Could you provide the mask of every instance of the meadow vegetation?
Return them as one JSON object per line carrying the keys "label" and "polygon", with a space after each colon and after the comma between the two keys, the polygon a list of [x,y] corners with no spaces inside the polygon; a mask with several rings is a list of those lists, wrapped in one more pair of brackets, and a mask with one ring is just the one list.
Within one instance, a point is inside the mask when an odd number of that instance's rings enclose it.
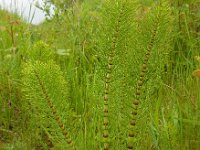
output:
{"label": "meadow vegetation", "polygon": [[[156,1],[150,0],[81,0],[77,1],[61,0],[55,1],[45,1],[45,6],[39,7],[46,12],[47,19],[39,25],[28,24],[15,14],[11,14],[4,10],[0,10],[0,150],[33,150],[66,150],[70,149],[75,150],[142,150],[146,149],[165,150],[200,150],[200,25],[200,4],[197,0],[177,1],[165,0]],[[49,7],[52,3],[55,5],[53,17],[49,17]]]}

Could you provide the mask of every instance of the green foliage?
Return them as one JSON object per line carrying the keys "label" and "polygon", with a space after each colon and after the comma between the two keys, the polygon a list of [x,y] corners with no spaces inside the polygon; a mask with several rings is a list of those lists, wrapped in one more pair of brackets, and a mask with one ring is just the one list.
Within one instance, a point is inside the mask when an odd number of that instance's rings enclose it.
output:
{"label": "green foliage", "polygon": [[19,17],[14,14],[10,14],[6,11],[0,10],[0,39],[0,86],[0,139],[0,143],[8,143],[8,147],[13,147],[13,143],[20,139],[15,138],[16,132],[21,132],[22,130],[20,126],[22,125],[21,106],[20,99],[21,101],[21,90],[19,86],[20,79],[21,65],[23,55],[23,51],[28,47],[29,39],[29,35],[26,34],[27,32],[28,25],[19,19]]}
{"label": "green foliage", "polygon": [[33,62],[37,60],[40,61],[45,62],[49,60],[54,59],[55,56],[53,51],[51,50],[50,46],[43,42],[43,41],[39,41],[35,43],[31,49],[31,50],[28,51],[28,55],[27,56],[30,62],[31,61]]}
{"label": "green foliage", "polygon": [[102,149],[106,150],[141,149],[199,149],[199,109],[200,103],[198,70],[199,66],[199,22],[198,11],[199,5],[196,0],[186,1],[178,0],[174,2],[167,0],[158,1],[148,0],[143,1],[131,0],[106,0],[48,1],[44,0],[45,4],[42,9],[50,16],[50,5],[54,3],[55,14],[39,26],[29,26],[25,24],[15,25],[3,17],[4,21],[0,18],[0,68],[0,149],[77,149],[83,150]]}
{"label": "green foliage", "polygon": [[128,72],[129,64],[128,55],[134,50],[129,47],[133,37],[132,33],[134,22],[134,15],[135,11],[134,7],[134,3],[130,1],[117,1],[113,3],[112,1],[107,1],[103,6],[101,20],[102,18],[101,28],[99,31],[98,49],[97,54],[99,58],[99,62],[97,64],[97,73],[96,88],[98,95],[96,103],[96,110],[99,115],[98,116],[102,126],[96,126],[100,129],[99,136],[103,135],[104,149],[108,149],[110,146],[114,149],[124,149],[126,144],[126,132],[128,123],[127,122],[127,114],[124,114],[125,110],[128,112],[127,106],[126,105],[129,100],[130,96],[130,92],[128,88],[130,73]]}
{"label": "green foliage", "polygon": [[35,140],[41,140],[42,137],[38,135],[45,132],[52,143],[56,145],[59,144],[63,146],[66,145],[68,139],[64,140],[65,132],[64,134],[60,126],[64,125],[66,127],[63,129],[67,130],[70,128],[70,124],[72,125],[71,117],[72,113],[69,106],[68,90],[68,86],[65,80],[59,67],[53,61],[49,61],[45,63],[38,61],[25,64],[22,72],[23,76],[22,78],[23,84],[23,91],[25,96],[24,101],[24,111],[29,113],[27,117],[30,117],[29,123],[30,122],[29,128],[31,128],[26,132],[31,132],[35,138]]}

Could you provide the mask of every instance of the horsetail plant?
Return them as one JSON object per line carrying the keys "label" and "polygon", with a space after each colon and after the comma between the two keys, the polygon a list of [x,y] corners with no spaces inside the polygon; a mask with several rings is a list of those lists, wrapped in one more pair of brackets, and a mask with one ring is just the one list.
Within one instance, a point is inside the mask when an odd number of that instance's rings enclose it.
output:
{"label": "horsetail plant", "polygon": [[65,126],[61,119],[61,118],[58,113],[54,105],[53,104],[51,99],[48,94],[42,81],[39,76],[38,72],[35,70],[33,70],[35,74],[36,78],[37,79],[39,84],[41,88],[43,97],[45,97],[46,100],[49,108],[50,108],[53,115],[53,117],[56,121],[62,132],[62,133],[64,136],[67,142],[72,148],[74,150],[76,149],[74,144],[72,140],[69,135],[68,131],[67,131]]}
{"label": "horsetail plant", "polygon": [[[137,121],[139,110],[139,106],[141,102],[142,88],[144,87],[145,77],[147,75],[148,67],[150,70],[149,65],[149,63],[153,63],[153,62],[149,62],[151,58],[155,57],[159,57],[154,54],[158,53],[160,52],[152,52],[154,51],[158,51],[157,47],[158,48],[163,44],[168,44],[168,37],[160,37],[166,35],[166,30],[165,33],[162,31],[166,23],[169,27],[169,21],[171,20],[167,20],[169,15],[168,8],[167,4],[161,2],[155,6],[154,10],[148,14],[146,14],[150,16],[147,16],[147,20],[142,20],[148,23],[150,22],[152,25],[146,28],[150,28],[149,37],[149,41],[147,44],[145,55],[143,61],[139,75],[139,78],[137,82],[136,87],[135,97],[133,101],[132,102],[132,110],[130,124],[128,135],[128,142],[127,147],[129,150],[134,149],[134,143],[136,139],[136,131]],[[162,63],[162,60],[159,61],[154,63]],[[163,53],[167,52],[167,49],[162,52]],[[165,40],[161,40],[158,38],[161,38]],[[159,60],[157,59],[156,59],[154,60]]]}
{"label": "horsetail plant", "polygon": [[[39,136],[40,139],[41,134],[45,133],[49,136],[48,140],[52,140],[51,143],[56,147],[64,146],[74,150],[76,149],[75,144],[69,134],[68,129],[73,125],[69,125],[72,123],[71,119],[72,111],[70,110],[68,98],[68,90],[67,83],[64,78],[59,66],[55,64],[54,60],[47,60],[46,57],[39,57],[42,55],[49,56],[53,57],[53,53],[47,49],[45,49],[46,45],[40,42],[36,44],[36,47],[40,47],[38,48],[34,48],[30,54],[29,52],[29,62],[25,63],[22,71],[23,91],[25,95],[25,102],[26,106],[25,111],[29,112],[28,114],[31,119],[30,122],[31,122],[29,126],[30,130],[39,130],[39,135],[32,135],[35,136]],[[38,49],[42,46],[44,49]],[[43,52],[38,52],[41,50]],[[43,53],[47,53],[46,55]]]}
{"label": "horsetail plant", "polygon": [[[25,98],[28,100],[29,105],[29,109],[33,109],[34,115],[30,118],[33,119],[33,123],[42,128],[48,129],[50,134],[54,138],[50,138],[54,141],[51,142],[55,144],[59,141],[66,142],[71,148],[71,149],[75,150],[75,146],[74,143],[70,137],[66,127],[70,124],[68,119],[70,119],[69,115],[73,113],[70,110],[69,105],[67,102],[67,96],[65,93],[64,89],[67,89],[66,82],[62,76],[62,74],[59,68],[53,61],[49,61],[48,64],[37,60],[34,64],[30,63],[25,64],[25,68],[23,70],[23,78],[24,92],[28,94]],[[61,138],[62,136],[65,140],[60,139],[55,135],[59,133]],[[46,124],[49,119],[50,125]]]}
{"label": "horsetail plant", "polygon": [[[199,149],[198,140],[192,140],[199,135],[196,128],[199,115],[197,111],[199,99],[197,79],[190,74],[194,68],[190,67],[194,65],[192,57],[199,54],[196,35],[198,28],[196,12],[198,8],[196,0],[189,2],[178,2],[178,8],[170,0],[149,0],[145,1],[133,0],[94,0],[78,1],[66,8],[60,15],[58,10],[48,21],[36,26],[27,26],[27,31],[22,24],[16,34],[18,46],[15,54],[12,53],[13,48],[9,46],[15,46],[15,41],[9,39],[6,25],[0,17],[0,54],[0,109],[0,149],[75,150],[107,150],[174,149],[178,148]],[[178,23],[180,28],[180,18],[185,25],[181,27],[181,30],[177,30],[177,20],[172,18],[179,17]],[[200,72],[197,67],[193,74],[200,77]],[[43,0],[49,5],[53,4],[54,0]],[[180,48],[188,49],[187,56]],[[186,56],[174,59],[177,55]],[[0,16],[6,16],[8,12],[2,15],[0,9]],[[63,2],[57,2],[58,6]],[[46,44],[42,39],[50,44]],[[190,129],[185,132],[185,128]]]}
{"label": "horsetail plant", "polygon": [[120,20],[118,20],[115,31],[113,36],[112,43],[111,51],[108,57],[108,61],[107,68],[105,83],[104,100],[104,123],[103,121],[104,128],[103,126],[104,130],[103,132],[104,142],[104,150],[108,150],[109,148],[108,140],[109,134],[108,128],[109,124],[108,117],[109,114],[108,113],[109,108],[108,107],[108,101],[110,85],[112,75],[113,67],[113,60],[115,56],[116,44],[118,38],[119,26]]}
{"label": "horsetail plant", "polygon": [[[103,93],[103,149],[106,150],[110,149],[112,147],[109,143],[112,136],[114,129],[121,130],[113,126],[118,126],[110,120],[114,117],[120,117],[118,116],[121,112],[120,107],[122,108],[121,103],[117,101],[119,99],[118,94],[115,88],[116,83],[113,82],[120,76],[118,80],[123,82],[124,75],[124,71],[120,72],[125,68],[123,68],[125,63],[124,60],[125,57],[124,52],[125,52],[127,56],[127,48],[126,46],[128,42],[130,42],[131,37],[130,35],[131,29],[133,22],[133,15],[134,9],[133,1],[125,0],[118,0],[114,2],[110,0],[105,2],[105,9],[103,13],[103,20],[102,29],[100,35],[101,35],[100,44],[100,53],[101,59],[103,63],[103,72],[101,67],[100,68],[104,75],[104,87],[102,87]],[[112,110],[115,104],[119,108],[115,108],[117,110]],[[119,71],[115,68],[120,68]],[[125,87],[128,84],[124,83]],[[118,113],[115,115],[115,111]],[[121,140],[120,143],[124,143]],[[112,122],[114,124],[109,124]],[[121,138],[120,136],[116,138]]]}

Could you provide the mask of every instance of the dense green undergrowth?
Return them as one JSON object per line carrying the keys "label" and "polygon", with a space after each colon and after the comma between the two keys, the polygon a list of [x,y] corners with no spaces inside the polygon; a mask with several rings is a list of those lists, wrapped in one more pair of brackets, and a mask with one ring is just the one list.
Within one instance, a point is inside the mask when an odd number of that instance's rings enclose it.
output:
{"label": "dense green undergrowth", "polygon": [[[67,149],[88,150],[95,150],[102,149],[107,150],[142,149],[196,149],[200,148],[199,116],[200,96],[200,39],[200,16],[199,12],[200,4],[196,0],[186,2],[178,0],[174,2],[167,0],[160,1],[112,0],[99,1],[95,0],[86,0],[84,1],[74,1],[68,5],[63,5],[63,1],[56,1],[54,17],[37,26],[30,25],[22,21],[16,16],[4,11],[0,11],[0,38],[0,149],[28,149],[48,149],[63,150]],[[48,2],[44,8],[48,16]]]}

